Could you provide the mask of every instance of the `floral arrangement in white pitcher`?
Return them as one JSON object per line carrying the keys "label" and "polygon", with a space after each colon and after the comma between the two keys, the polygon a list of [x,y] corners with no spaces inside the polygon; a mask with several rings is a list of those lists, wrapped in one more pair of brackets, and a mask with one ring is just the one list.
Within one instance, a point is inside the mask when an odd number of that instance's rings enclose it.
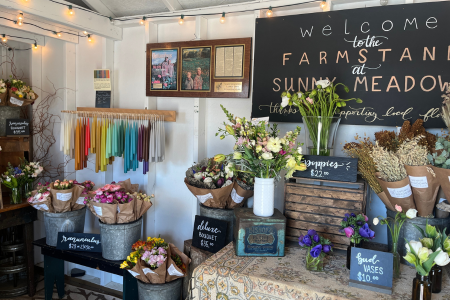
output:
{"label": "floral arrangement in white pitcher", "polygon": [[274,180],[280,179],[280,171],[286,170],[286,179],[292,178],[294,171],[302,171],[306,170],[306,165],[302,160],[303,158],[301,144],[297,143],[296,141],[301,129],[299,126],[293,131],[289,131],[282,138],[278,137],[279,131],[276,124],[270,125],[265,120],[256,120],[252,121],[245,118],[235,117],[231,114],[221,105],[222,109],[226,115],[230,124],[224,123],[225,128],[220,128],[216,136],[220,134],[221,139],[228,135],[234,136],[236,142],[234,148],[235,151],[232,158],[235,166],[234,172],[246,173],[255,178],[254,197],[254,214],[260,216],[269,216],[273,215],[273,198]]}

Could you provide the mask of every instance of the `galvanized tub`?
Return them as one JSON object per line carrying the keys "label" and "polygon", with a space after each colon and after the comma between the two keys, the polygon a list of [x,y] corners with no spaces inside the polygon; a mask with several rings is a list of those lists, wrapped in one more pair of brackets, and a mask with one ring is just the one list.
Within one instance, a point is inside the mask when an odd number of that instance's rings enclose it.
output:
{"label": "galvanized tub", "polygon": [[6,136],[6,120],[9,119],[19,119],[20,117],[20,107],[19,107],[0,106],[0,136]]}
{"label": "galvanized tub", "polygon": [[228,222],[226,240],[226,245],[233,241],[234,223],[234,209],[227,209],[213,208],[205,206],[202,204],[200,204],[200,216],[202,216],[220,220],[226,221]]}
{"label": "galvanized tub", "polygon": [[[425,230],[427,218],[417,217],[413,219],[408,219],[404,222],[399,234],[397,250],[400,255],[401,259],[401,263],[411,266],[414,266],[409,263],[402,257],[406,255],[405,241],[405,237],[409,241],[413,240],[418,241],[422,236],[420,232],[413,226],[413,224]],[[449,234],[448,230],[450,230],[450,217],[444,219],[434,218],[428,218],[428,224],[434,226],[440,230],[443,231],[444,228],[448,227],[447,234]],[[388,229],[388,243],[390,252],[392,248],[392,238],[390,233]],[[395,219],[396,212],[387,210],[387,217]]]}
{"label": "galvanized tub", "polygon": [[84,232],[84,228],[86,211],[86,207],[79,210],[60,213],[54,213],[44,212],[44,219],[46,238],[46,243],[51,246],[55,246],[56,248],[57,242],[58,232],[69,232],[82,233]]}
{"label": "galvanized tub", "polygon": [[122,224],[104,224],[99,219],[100,231],[101,235],[102,257],[108,260],[125,260],[130,253],[133,244],[138,241],[141,237],[142,217],[137,220],[130,223]]}
{"label": "galvanized tub", "polygon": [[138,290],[139,300],[180,300],[182,288],[183,281],[181,277],[175,280],[167,283],[161,284],[154,284],[144,283],[137,279],[138,285]]}

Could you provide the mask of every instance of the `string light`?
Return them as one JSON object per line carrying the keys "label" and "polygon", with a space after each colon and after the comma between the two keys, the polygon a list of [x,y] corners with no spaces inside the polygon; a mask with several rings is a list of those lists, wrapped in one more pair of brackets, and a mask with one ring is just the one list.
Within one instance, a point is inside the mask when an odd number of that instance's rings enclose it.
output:
{"label": "string light", "polygon": [[326,1],[322,1],[320,4],[320,8],[323,10],[325,10],[327,6],[327,2]]}
{"label": "string light", "polygon": [[273,16],[273,13],[271,5],[268,10],[266,12],[266,16],[270,18],[271,17]]}
{"label": "string light", "polygon": [[62,33],[60,32],[53,31],[53,33],[59,37],[63,36],[62,35]]}
{"label": "string light", "polygon": [[180,24],[178,25],[183,25],[184,23],[184,15],[182,14],[178,22]]}
{"label": "string light", "polygon": [[222,14],[222,18],[221,16],[220,21],[222,24],[225,23],[225,12],[223,12]]}
{"label": "string light", "polygon": [[140,21],[140,24],[143,25],[145,24],[146,17],[144,15]]}
{"label": "string light", "polygon": [[2,34],[2,42],[7,42],[7,39],[5,34]]}
{"label": "string light", "polygon": [[85,35],[88,35],[88,32],[87,31],[83,31],[84,36]]}
{"label": "string light", "polygon": [[15,24],[20,26],[23,25],[23,22],[19,20],[18,21],[14,21]]}
{"label": "string light", "polygon": [[18,20],[23,21],[24,15],[23,17],[23,13],[19,13],[17,17]]}
{"label": "string light", "polygon": [[74,11],[72,7],[72,5],[68,5],[68,11],[69,15],[74,15]]}
{"label": "string light", "polygon": [[36,42],[32,45],[34,49],[37,49],[38,47]]}
{"label": "string light", "polygon": [[88,41],[91,42],[92,42],[93,39],[92,39],[90,34],[88,34],[87,37],[88,37]]}

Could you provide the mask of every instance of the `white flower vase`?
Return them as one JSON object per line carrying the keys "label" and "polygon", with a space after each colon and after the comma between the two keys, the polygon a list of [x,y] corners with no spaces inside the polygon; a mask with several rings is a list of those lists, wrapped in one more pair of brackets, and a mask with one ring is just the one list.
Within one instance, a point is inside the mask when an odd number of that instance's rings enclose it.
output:
{"label": "white flower vase", "polygon": [[253,212],[256,216],[265,217],[271,217],[274,213],[274,178],[255,178],[254,191],[254,195]]}

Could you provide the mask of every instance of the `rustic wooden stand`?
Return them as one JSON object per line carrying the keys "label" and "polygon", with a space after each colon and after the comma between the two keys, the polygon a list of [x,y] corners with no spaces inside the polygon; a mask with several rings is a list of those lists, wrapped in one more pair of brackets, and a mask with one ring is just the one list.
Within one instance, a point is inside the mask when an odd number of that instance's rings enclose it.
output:
{"label": "rustic wooden stand", "polygon": [[366,182],[361,179],[354,183],[325,180],[298,178],[291,178],[289,183],[285,184],[285,216],[287,217],[286,240],[298,241],[298,237],[302,234],[306,234],[308,229],[314,229],[322,236],[328,239],[334,244],[334,248],[346,250],[351,240],[339,232],[340,224],[346,213],[365,213],[366,205]]}

